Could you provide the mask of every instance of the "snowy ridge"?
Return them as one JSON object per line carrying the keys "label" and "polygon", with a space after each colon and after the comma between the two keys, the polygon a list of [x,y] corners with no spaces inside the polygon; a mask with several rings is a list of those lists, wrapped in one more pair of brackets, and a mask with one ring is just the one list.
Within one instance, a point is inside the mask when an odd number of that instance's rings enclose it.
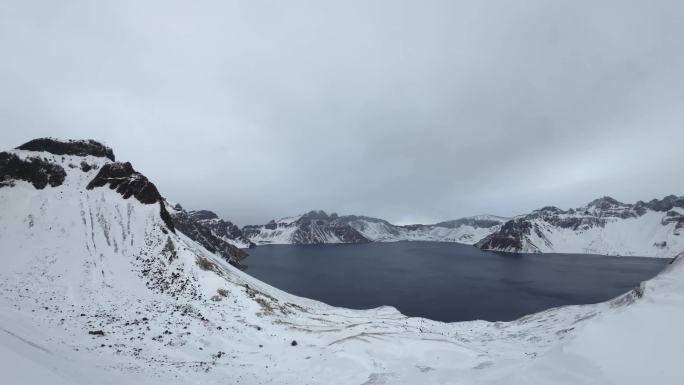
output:
{"label": "snowy ridge", "polygon": [[47,383],[54,384],[270,384],[619,384],[680,384],[684,378],[678,364],[683,352],[679,325],[684,317],[684,264],[680,258],[659,276],[615,300],[601,304],[555,308],[508,323],[470,322],[446,324],[419,318],[408,318],[389,307],[360,311],[337,308],[285,293],[248,276],[179,231],[169,231],[157,204],[146,204],[107,187],[85,188],[99,171],[69,167],[84,160],[101,168],[107,161],[101,158],[39,154],[67,171],[63,184],[38,188],[21,179],[0,188],[0,239],[3,267],[0,271],[0,367],[5,384]]}
{"label": "snowy ridge", "polygon": [[684,197],[669,196],[659,200],[629,204],[621,203],[609,197],[598,199],[583,207],[566,211],[553,207],[546,207],[529,214],[515,218],[505,224],[496,232],[482,239],[477,245],[484,249],[511,252],[546,253],[550,252],[659,257],[667,258],[684,250]]}

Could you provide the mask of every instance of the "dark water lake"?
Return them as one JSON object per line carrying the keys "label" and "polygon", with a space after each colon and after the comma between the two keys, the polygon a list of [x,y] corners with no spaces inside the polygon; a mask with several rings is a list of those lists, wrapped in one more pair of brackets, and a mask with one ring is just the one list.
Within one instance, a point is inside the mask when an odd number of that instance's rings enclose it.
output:
{"label": "dark water lake", "polygon": [[249,250],[250,255],[245,261],[248,266],[247,273],[289,293],[318,300],[336,306],[357,309],[366,309],[386,305],[394,306],[405,315],[422,317],[447,322],[480,319],[492,321],[505,321],[550,308],[563,305],[596,303],[616,297],[657,274],[670,261],[665,259],[555,254],[513,254],[482,251],[472,246],[450,243],[426,242],[397,242],[354,245],[265,245]]}

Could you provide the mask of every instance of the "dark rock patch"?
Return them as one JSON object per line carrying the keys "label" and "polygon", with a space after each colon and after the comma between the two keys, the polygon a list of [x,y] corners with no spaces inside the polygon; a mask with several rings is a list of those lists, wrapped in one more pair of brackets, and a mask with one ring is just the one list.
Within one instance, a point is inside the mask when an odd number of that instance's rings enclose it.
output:
{"label": "dark rock patch", "polygon": [[18,149],[32,151],[43,151],[58,155],[68,155],[85,156],[89,155],[99,157],[105,157],[113,161],[115,160],[112,149],[94,140],[69,140],[63,141],[50,138],[38,138],[30,141],[16,148]]}
{"label": "dark rock patch", "polygon": [[519,251],[523,248],[522,239],[526,236],[531,234],[532,226],[529,221],[522,219],[517,219],[515,220],[511,220],[505,223],[498,232],[492,234],[486,237],[477,243],[476,246],[484,250],[496,250]]}
{"label": "dark rock patch", "polygon": [[93,169],[96,168],[96,165],[91,165],[84,161],[83,160],[80,164],[80,169],[84,172],[88,172]]}
{"label": "dark rock patch", "polygon": [[232,227],[238,228],[231,223],[221,220],[213,212],[204,210],[200,211],[185,211],[178,204],[171,218],[175,227],[181,232],[210,251],[220,256],[225,260],[234,266],[243,269],[247,267],[240,262],[248,255],[247,253],[221,238],[222,237],[232,238],[231,231]]}
{"label": "dark rock patch", "polygon": [[89,190],[107,185],[118,192],[126,199],[133,196],[139,201],[144,204],[151,204],[158,203],[160,207],[160,216],[170,230],[175,233],[174,222],[165,207],[163,199],[154,184],[143,175],[134,170],[130,162],[121,163],[117,162],[105,164],[95,177],[86,187]]}
{"label": "dark rock patch", "polygon": [[24,159],[19,158],[17,155],[5,152],[0,152],[0,187],[13,185],[13,180],[23,180],[29,182],[37,189],[44,189],[48,184],[52,187],[56,187],[63,184],[66,174],[65,170],[59,165],[47,161],[38,157],[32,157]]}

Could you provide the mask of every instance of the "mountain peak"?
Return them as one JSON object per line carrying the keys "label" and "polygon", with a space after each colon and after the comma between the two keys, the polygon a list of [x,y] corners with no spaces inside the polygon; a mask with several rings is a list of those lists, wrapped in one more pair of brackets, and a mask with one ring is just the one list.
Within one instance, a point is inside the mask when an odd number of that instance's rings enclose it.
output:
{"label": "mountain peak", "polygon": [[208,210],[198,210],[194,211],[190,211],[189,213],[194,219],[199,220],[206,220],[219,219],[218,215],[212,211]]}
{"label": "mountain peak", "polygon": [[329,218],[328,214],[325,211],[321,210],[313,210],[303,215],[302,218],[314,220],[328,220]]}
{"label": "mountain peak", "polygon": [[99,142],[91,139],[85,140],[65,140],[53,138],[38,138],[25,143],[18,147],[17,150],[38,151],[43,151],[58,155],[68,155],[85,156],[89,155],[97,157],[105,157],[113,161],[115,160],[113,150]]}
{"label": "mountain peak", "polygon": [[590,207],[595,207],[601,209],[607,209],[611,207],[612,206],[624,206],[624,203],[621,202],[609,196],[605,196],[594,200],[587,205]]}

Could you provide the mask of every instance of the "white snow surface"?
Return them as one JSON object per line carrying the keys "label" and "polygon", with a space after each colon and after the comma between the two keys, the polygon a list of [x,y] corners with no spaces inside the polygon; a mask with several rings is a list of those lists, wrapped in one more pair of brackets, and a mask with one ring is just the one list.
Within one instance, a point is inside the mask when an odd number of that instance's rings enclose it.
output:
{"label": "white snow surface", "polygon": [[483,238],[498,230],[499,226],[487,227],[475,227],[466,225],[450,228],[433,225],[422,225],[418,226],[414,229],[410,229],[403,227],[395,227],[395,232],[388,231],[382,223],[376,223],[366,222],[365,224],[353,223],[352,226],[363,235],[367,238],[373,241],[384,242],[409,241],[455,242],[465,244],[473,245]]}
{"label": "white snow surface", "polygon": [[[390,306],[363,311],[337,308],[282,292],[239,271],[180,233],[165,232],[157,204],[143,205],[133,198],[126,199],[108,188],[84,189],[98,170],[86,172],[68,167],[69,162],[78,165],[83,158],[40,154],[64,165],[68,175],[64,185],[38,190],[23,181],[0,189],[0,238],[2,265],[0,272],[0,368],[3,384],[448,384],[684,384],[684,371],[679,365],[684,353],[684,263],[679,259],[664,272],[633,291],[610,302],[552,309],[508,323],[476,321],[450,324],[403,316]],[[86,157],[89,163],[103,164],[104,158]],[[103,336],[87,334],[102,329]]]}
{"label": "white snow surface", "polygon": [[293,244],[292,238],[297,229],[296,225],[281,225],[274,229],[268,229],[262,226],[258,234],[249,238],[253,242],[258,245],[271,244]]}

